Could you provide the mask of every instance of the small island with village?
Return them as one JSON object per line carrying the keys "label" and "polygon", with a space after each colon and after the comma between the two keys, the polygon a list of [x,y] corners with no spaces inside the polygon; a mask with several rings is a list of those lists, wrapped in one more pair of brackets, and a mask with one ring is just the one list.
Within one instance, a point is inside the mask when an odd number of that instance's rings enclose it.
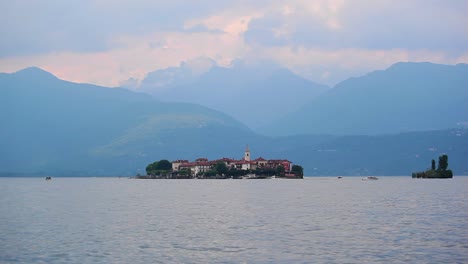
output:
{"label": "small island with village", "polygon": [[161,160],[153,162],[146,167],[146,171],[147,175],[143,176],[139,175],[134,178],[140,179],[271,179],[275,178],[294,179],[303,179],[303,168],[299,165],[294,164],[290,161],[286,159],[265,159],[261,157],[251,160],[250,150],[247,145],[243,158],[239,160],[228,158],[222,158],[214,160],[209,160],[206,158],[199,158],[192,162],[185,160],[176,160],[171,162],[167,160]]}

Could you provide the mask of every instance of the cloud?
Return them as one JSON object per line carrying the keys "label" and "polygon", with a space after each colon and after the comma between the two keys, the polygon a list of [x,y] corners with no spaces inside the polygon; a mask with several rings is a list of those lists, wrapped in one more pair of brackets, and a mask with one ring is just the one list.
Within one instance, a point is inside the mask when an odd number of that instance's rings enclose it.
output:
{"label": "cloud", "polygon": [[390,1],[311,1],[290,1],[287,6],[279,7],[263,16],[252,20],[246,35],[246,40],[250,43],[254,43],[266,46],[303,46],[312,48],[331,49],[401,49],[418,50],[422,49],[437,50],[443,50],[452,53],[460,54],[466,51],[468,46],[468,33],[466,25],[468,25],[468,18],[461,10],[468,10],[468,1],[455,1],[447,2],[417,0],[400,2]]}
{"label": "cloud", "polygon": [[468,52],[456,57],[449,57],[446,53],[427,50],[419,50],[415,51],[402,49],[383,49],[379,50],[373,49],[327,49],[300,47],[293,48],[285,46],[283,47],[264,47],[251,51],[259,58],[269,59],[292,70],[293,72],[313,81],[334,85],[339,82],[352,76],[360,76],[371,71],[384,69],[398,62],[422,62],[429,61],[435,63],[447,64],[468,63]]}
{"label": "cloud", "polygon": [[177,0],[166,1],[158,0],[151,1],[145,0],[126,1],[122,0],[70,0],[66,1],[46,0],[38,1],[22,0],[0,1],[0,34],[2,38],[0,45],[0,57],[5,57],[21,55],[32,55],[50,52],[70,51],[89,52],[108,50],[116,47],[111,40],[117,35],[144,35],[156,32],[169,31],[183,31],[184,22],[188,19],[206,15],[220,8],[224,8],[226,4],[221,1],[203,0],[192,2]]}
{"label": "cloud", "polygon": [[395,62],[412,60],[445,63],[468,62],[468,17],[464,14],[468,7],[468,1],[454,0],[447,2],[435,0],[381,1],[367,0],[290,0],[286,2],[278,0],[204,0],[196,1],[174,0],[70,0],[66,1],[46,0],[38,1],[16,0],[0,2],[0,71],[14,71],[24,67],[35,65],[51,71],[59,77],[70,80],[114,86],[130,78],[141,80],[148,72],[169,67],[179,66],[181,62],[193,60],[200,57],[212,58],[218,65],[227,66],[237,60],[268,60],[289,68],[307,78],[331,84],[354,75],[359,75],[371,70],[384,68]]}
{"label": "cloud", "polygon": [[225,32],[219,29],[210,29],[205,25],[200,24],[196,24],[196,25],[189,27],[185,28],[185,32],[197,33],[202,32],[206,32],[216,34],[221,34],[225,33]]}
{"label": "cloud", "polygon": [[119,36],[112,40],[118,48],[105,51],[84,52],[70,52],[66,51],[56,52],[39,55],[15,57],[0,59],[0,71],[10,72],[33,65],[43,68],[54,73],[57,77],[72,81],[87,82],[108,86],[116,86],[122,81],[131,77],[141,80],[148,72],[173,66],[179,66],[181,62],[188,61],[201,56],[212,58],[219,65],[229,65],[233,60],[242,56],[247,48],[243,43],[242,38],[228,34],[215,34],[203,32],[194,33],[178,32],[162,32],[141,36]]}
{"label": "cloud", "polygon": [[28,55],[63,50],[71,50],[88,51],[105,50],[107,47],[105,40],[107,36],[106,31],[100,30],[99,26],[93,27],[97,18],[87,11],[89,6],[85,3],[80,5],[77,1],[29,1],[20,0],[16,1],[2,1],[0,5],[0,33],[3,39],[0,43],[0,57],[9,57],[19,55]]}

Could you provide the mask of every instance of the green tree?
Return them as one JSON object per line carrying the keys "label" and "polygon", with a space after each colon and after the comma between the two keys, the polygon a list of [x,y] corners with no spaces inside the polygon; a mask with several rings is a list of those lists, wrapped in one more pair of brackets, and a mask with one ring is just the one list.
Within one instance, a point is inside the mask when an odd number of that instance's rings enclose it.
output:
{"label": "green tree", "polygon": [[444,155],[439,156],[439,160],[438,169],[441,170],[445,171],[447,169],[448,165],[448,156],[444,154]]}
{"label": "green tree", "polygon": [[228,176],[237,176],[238,174],[237,169],[235,168],[231,168],[233,167],[229,168],[228,172],[227,173]]}
{"label": "green tree", "polygon": [[171,170],[172,168],[172,163],[167,160],[159,160],[161,161],[157,162],[156,169],[159,170]]}
{"label": "green tree", "polygon": [[152,174],[156,175],[160,175],[163,170],[165,174],[166,173],[172,169],[172,163],[167,160],[159,160],[161,161],[156,161],[148,165],[147,164],[146,171],[147,175],[151,175]]}
{"label": "green tree", "polygon": [[210,170],[203,173],[203,175],[207,177],[211,177],[216,176],[217,172],[216,170]]}
{"label": "green tree", "polygon": [[276,169],[277,175],[284,175],[285,169],[284,167],[280,165],[280,167],[279,165]]}
{"label": "green tree", "polygon": [[436,169],[436,162],[433,158],[432,160],[431,169],[434,170]]}
{"label": "green tree", "polygon": [[291,171],[292,172],[297,176],[303,176],[303,167],[299,165],[293,165]]}
{"label": "green tree", "polygon": [[445,171],[445,175],[443,175],[447,178],[453,178],[453,174],[452,170],[449,169]]}
{"label": "green tree", "polygon": [[264,167],[266,168],[262,168],[258,171],[260,172],[256,172],[257,175],[262,175],[271,176],[275,174],[276,172],[277,171],[273,168],[269,167]]}
{"label": "green tree", "polygon": [[220,161],[216,163],[215,168],[216,172],[221,175],[226,174],[228,171],[228,169],[225,163],[221,161]]}
{"label": "green tree", "polygon": [[238,178],[240,177],[248,174],[248,171],[247,170],[243,170],[234,168],[230,168],[227,173],[228,176],[233,176],[233,178]]}
{"label": "green tree", "polygon": [[181,175],[186,176],[190,176],[191,174],[191,170],[187,168],[185,168],[180,170],[179,169],[178,174]]}
{"label": "green tree", "polygon": [[156,168],[158,164],[157,160],[156,162],[151,163],[147,165],[146,170],[147,175],[154,174],[155,174],[156,169],[157,170]]}

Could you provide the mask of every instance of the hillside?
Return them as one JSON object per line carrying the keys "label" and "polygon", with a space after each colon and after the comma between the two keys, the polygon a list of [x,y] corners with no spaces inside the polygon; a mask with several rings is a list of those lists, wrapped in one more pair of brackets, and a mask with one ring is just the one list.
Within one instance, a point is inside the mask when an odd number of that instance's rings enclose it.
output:
{"label": "hillside", "polygon": [[[16,73],[0,75],[0,122],[2,128],[0,132],[0,173],[15,172],[26,174],[49,173],[80,175],[91,175],[132,174],[156,156],[172,154],[167,158],[177,158],[182,156],[176,152],[210,140],[230,140],[234,142],[238,135],[254,135],[247,127],[230,117],[202,106],[182,103],[166,103],[155,100],[149,96],[118,88],[112,89],[93,85],[72,83],[58,79],[49,73],[37,68],[29,68]],[[194,138],[179,131],[191,131],[195,134],[202,134],[201,138]],[[181,144],[180,148],[172,147]]]}
{"label": "hillside", "polygon": [[[468,175],[468,164],[466,160],[468,156],[468,129],[452,129],[446,130],[415,132],[388,135],[370,136],[352,136],[328,137],[307,146],[292,146],[288,149],[283,149],[278,156],[284,156],[304,166],[307,175],[311,176],[332,175],[404,175],[410,176],[412,171],[419,171],[426,168],[430,168],[432,159],[436,159],[442,154],[447,154],[449,158],[449,165],[456,175]],[[293,139],[298,137],[289,137]]]}
{"label": "hillside", "polygon": [[0,74],[0,176],[17,175],[100,176],[133,175],[143,173],[147,164],[160,159],[195,159],[201,157],[212,159],[223,157],[240,159],[247,143],[250,147],[254,158],[261,156],[272,159],[286,158],[303,166],[306,175],[408,175],[413,171],[428,167],[430,160],[444,153],[448,153],[450,166],[456,175],[467,174],[468,130],[459,129],[392,134],[388,135],[367,136],[304,135],[280,137],[268,137],[256,134],[242,124],[227,115],[198,105],[183,103],[167,103],[156,100],[147,95],[135,93],[124,89],[99,87],[93,85],[72,83],[58,79],[49,73],[36,68],[29,68],[13,74]]}
{"label": "hillside", "polygon": [[468,123],[468,65],[462,64],[454,66],[425,63],[397,63],[386,70],[372,72],[362,77],[349,79],[340,83],[326,93],[314,99],[298,110],[264,127],[260,130],[266,134],[277,135],[310,134],[360,135],[386,134],[403,132],[433,130],[452,128]]}
{"label": "hillside", "polygon": [[246,65],[239,63],[230,68],[215,66],[205,73],[197,76],[188,68],[183,65],[179,67],[173,67],[148,73],[146,77],[136,90],[154,95],[158,100],[197,103],[221,111],[241,121],[253,129],[255,129],[289,113],[294,111],[307,102],[328,90],[327,86],[317,84],[302,78],[285,69],[268,65]]}

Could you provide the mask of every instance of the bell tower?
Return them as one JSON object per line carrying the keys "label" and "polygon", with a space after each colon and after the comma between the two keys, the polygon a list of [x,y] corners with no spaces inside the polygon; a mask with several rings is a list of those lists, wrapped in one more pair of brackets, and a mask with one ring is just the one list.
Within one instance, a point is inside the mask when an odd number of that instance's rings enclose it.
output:
{"label": "bell tower", "polygon": [[251,159],[249,147],[247,144],[246,149],[244,155],[244,160],[246,161],[250,161]]}

